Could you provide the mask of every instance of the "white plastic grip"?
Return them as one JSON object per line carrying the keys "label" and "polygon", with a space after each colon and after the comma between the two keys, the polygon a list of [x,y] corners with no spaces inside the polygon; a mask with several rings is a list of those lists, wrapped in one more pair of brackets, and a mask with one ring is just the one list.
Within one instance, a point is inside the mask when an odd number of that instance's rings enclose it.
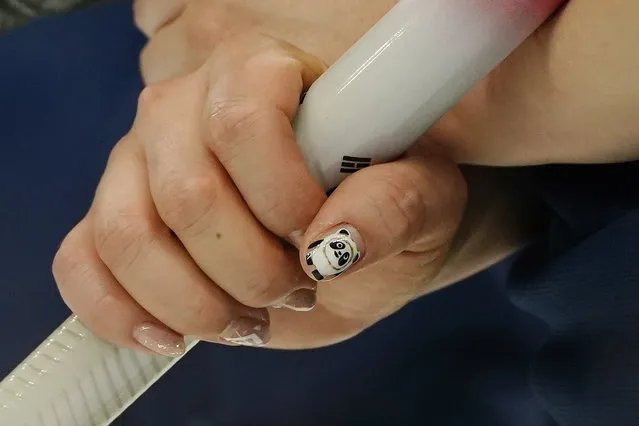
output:
{"label": "white plastic grip", "polygon": [[386,162],[402,154],[469,90],[495,67],[543,23],[563,1],[559,0],[403,0],[385,16],[311,87],[299,111],[295,126],[298,143],[313,174],[326,188],[333,188],[350,173],[371,164]]}
{"label": "white plastic grip", "polygon": [[[108,425],[114,420],[172,366],[176,363],[178,359],[152,355],[138,351],[116,347],[99,339],[83,326],[76,317],[72,316],[53,333],[0,384],[0,426],[97,426]],[[195,345],[196,341],[187,341],[187,352]]]}
{"label": "white plastic grip", "polygon": [[[328,191],[348,175],[369,165],[388,161],[400,155],[465,93],[523,41],[561,4],[562,0],[402,0],[311,87],[300,109],[295,124],[297,141],[313,174]],[[0,426],[103,426],[109,424],[179,360],[115,347],[94,336],[73,315],[64,323],[0,384]],[[187,350],[198,342],[189,340]]]}

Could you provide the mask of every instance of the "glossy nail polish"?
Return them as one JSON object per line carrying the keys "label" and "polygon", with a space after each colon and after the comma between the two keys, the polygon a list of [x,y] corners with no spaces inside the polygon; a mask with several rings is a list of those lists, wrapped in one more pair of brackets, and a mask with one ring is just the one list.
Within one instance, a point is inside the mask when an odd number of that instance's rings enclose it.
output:
{"label": "glossy nail polish", "polygon": [[137,327],[133,330],[133,336],[135,340],[148,349],[160,355],[172,357],[177,357],[183,355],[185,351],[185,345],[183,337],[163,327],[149,323],[145,323]]}
{"label": "glossy nail polish", "polygon": [[349,225],[343,225],[338,228],[328,232],[322,237],[310,244],[305,253],[305,267],[308,274],[318,281],[325,281],[333,279],[337,277],[346,271],[359,261],[364,256],[364,245],[362,237],[356,229]]}
{"label": "glossy nail polish", "polygon": [[307,312],[313,309],[316,304],[316,289],[299,289],[290,294],[280,303],[272,307],[279,309],[284,308],[299,312]]}
{"label": "glossy nail polish", "polygon": [[220,338],[225,341],[234,344],[246,346],[254,346],[258,347],[266,344],[270,338],[269,324],[266,322],[260,321],[253,318],[245,317],[241,317],[230,322],[224,331],[221,333]]}

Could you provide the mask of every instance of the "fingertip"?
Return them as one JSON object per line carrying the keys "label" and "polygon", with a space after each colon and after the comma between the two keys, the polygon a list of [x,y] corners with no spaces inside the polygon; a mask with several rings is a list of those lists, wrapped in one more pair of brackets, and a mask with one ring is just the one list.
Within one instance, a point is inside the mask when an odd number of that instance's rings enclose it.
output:
{"label": "fingertip", "polygon": [[145,322],[135,327],[132,332],[132,337],[142,346],[153,353],[169,357],[179,357],[185,353],[185,346],[184,337],[162,325],[150,322]]}
{"label": "fingertip", "polygon": [[[465,193],[460,172],[454,163],[420,151],[419,155],[410,154],[394,162],[372,166],[351,175],[333,192],[309,226],[304,241],[305,247],[299,258],[304,269],[316,281],[324,281],[365,268],[379,261],[406,251],[434,251],[443,250],[453,237],[463,212]],[[342,245],[335,241],[335,248],[330,245],[339,235],[341,227],[348,231],[353,249],[352,253],[353,259],[339,261]],[[419,241],[419,246],[413,247]]]}
{"label": "fingertip", "polygon": [[62,299],[69,308],[88,329],[101,338],[121,347],[139,347],[135,332],[137,325],[159,323],[138,304],[120,285],[100,259],[94,247],[93,238],[89,220],[85,217],[65,238],[54,258],[52,271]]}
{"label": "fingertip", "polygon": [[317,298],[316,285],[311,288],[302,288],[294,291],[284,298],[282,302],[273,306],[273,308],[278,309],[286,308],[287,309],[298,312],[307,312],[313,310],[317,302]]}

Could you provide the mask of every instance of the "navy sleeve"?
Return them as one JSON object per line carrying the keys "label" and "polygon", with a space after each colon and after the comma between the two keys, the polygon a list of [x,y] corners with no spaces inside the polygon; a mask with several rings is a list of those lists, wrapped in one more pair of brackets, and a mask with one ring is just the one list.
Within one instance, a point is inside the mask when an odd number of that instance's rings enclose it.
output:
{"label": "navy sleeve", "polygon": [[38,17],[66,12],[82,7],[100,0],[50,0],[46,1],[42,0],[0,0],[0,31],[13,29],[26,23],[30,20]]}
{"label": "navy sleeve", "polygon": [[559,426],[636,426],[639,422],[639,162],[619,165],[597,166],[543,167],[535,171],[535,188],[548,206],[552,218],[546,234],[542,240],[519,255],[512,267],[509,278],[509,293],[515,304],[544,321],[549,329],[549,338],[537,353],[529,373],[529,383],[542,404]]}

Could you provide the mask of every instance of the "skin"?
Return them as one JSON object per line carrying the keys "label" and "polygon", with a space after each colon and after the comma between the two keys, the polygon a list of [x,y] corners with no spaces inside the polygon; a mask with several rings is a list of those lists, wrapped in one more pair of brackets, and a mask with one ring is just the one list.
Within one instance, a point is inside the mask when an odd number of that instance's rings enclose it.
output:
{"label": "skin", "polygon": [[[404,305],[422,291],[422,278],[436,276],[462,216],[466,195],[464,179],[455,164],[421,146],[396,163],[373,167],[349,178],[329,199],[309,174],[294,141],[291,125],[301,94],[324,69],[329,52],[322,59],[269,36],[266,30],[236,32],[241,23],[227,22],[233,33],[220,38],[200,67],[150,83],[140,96],[137,116],[130,132],[115,146],[89,212],[64,241],[52,267],[63,298],[86,325],[101,336],[120,345],[138,347],[131,332],[141,324],[151,323],[177,336],[188,335],[215,342],[231,321],[241,318],[267,319],[271,337],[269,347],[296,348],[326,345],[348,338]],[[295,289],[315,290],[316,284],[302,270],[296,245],[304,247],[329,229],[344,222],[356,228],[366,243],[366,255],[358,265],[361,270],[317,286],[317,303],[310,313],[275,308]],[[205,11],[185,9],[183,19],[202,16]],[[144,65],[155,49],[153,37],[143,56]],[[372,23],[373,18],[357,31],[352,30],[349,43]],[[181,24],[178,17],[156,34]]]}
{"label": "skin", "polygon": [[601,163],[631,161],[639,158],[639,65],[639,56],[634,54],[639,37],[639,29],[636,18],[639,13],[639,3],[633,0],[570,0],[563,9],[529,39],[497,69],[464,98],[429,134],[454,160],[466,163],[503,166],[557,163]]}
{"label": "skin", "polygon": [[141,56],[141,70],[146,82],[151,83],[191,72],[201,66],[220,42],[229,37],[248,32],[257,32],[292,43],[299,48],[312,54],[327,64],[331,64],[389,10],[396,4],[397,0],[325,0],[320,2],[309,0],[294,1],[288,0],[266,0],[258,2],[247,0],[137,0],[134,4],[135,19],[138,26],[150,39]]}
{"label": "skin", "polygon": [[[138,0],[135,5],[137,25],[151,38],[141,57],[141,70],[148,86],[141,95],[137,116],[130,132],[116,145],[87,216],[66,237],[54,262],[54,274],[64,300],[88,327],[106,339],[123,346],[139,347],[131,332],[141,324],[151,323],[178,339],[187,334],[215,342],[232,319],[248,317],[265,320],[270,328],[269,347],[296,348],[323,346],[349,338],[422,295],[459,280],[503,258],[529,240],[538,227],[537,206],[504,171],[468,168],[461,171],[451,159],[472,164],[508,165],[568,161],[616,161],[636,158],[638,100],[635,57],[627,54],[639,37],[630,16],[636,16],[636,1],[575,0],[469,94],[403,158],[393,163],[370,167],[351,176],[327,199],[308,173],[295,146],[291,126],[301,92],[395,3],[381,0],[288,1],[200,0]],[[355,267],[333,281],[315,285],[301,267],[298,252],[333,228],[349,223],[360,233],[364,255]],[[294,290],[310,291],[316,307],[308,313],[276,308]],[[609,60],[595,67],[589,48]],[[595,126],[610,126],[611,133],[594,132]],[[579,79],[567,72],[578,63]]]}

